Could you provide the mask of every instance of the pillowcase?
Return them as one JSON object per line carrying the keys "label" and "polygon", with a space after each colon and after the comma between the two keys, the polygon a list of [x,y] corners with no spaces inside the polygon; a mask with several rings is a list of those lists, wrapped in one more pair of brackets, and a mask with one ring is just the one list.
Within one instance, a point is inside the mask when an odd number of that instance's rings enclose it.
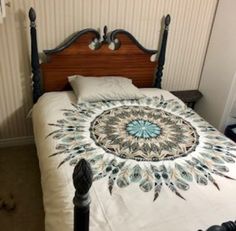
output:
{"label": "pillowcase", "polygon": [[91,102],[111,100],[137,99],[144,97],[140,90],[132,84],[132,80],[124,77],[116,77],[112,76],[102,77],[85,77],[78,75],[67,77],[70,83],[77,98],[78,103],[83,102]]}

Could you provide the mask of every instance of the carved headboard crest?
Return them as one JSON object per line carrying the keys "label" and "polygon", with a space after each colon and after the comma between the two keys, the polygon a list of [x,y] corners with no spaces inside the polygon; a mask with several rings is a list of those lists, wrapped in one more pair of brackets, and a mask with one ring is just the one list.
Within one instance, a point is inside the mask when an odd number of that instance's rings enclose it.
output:
{"label": "carved headboard crest", "polygon": [[140,44],[132,34],[125,30],[121,29],[117,29],[109,33],[107,33],[108,28],[106,27],[108,26],[104,26],[103,31],[103,35],[100,34],[97,30],[89,28],[87,29],[82,30],[76,33],[75,33],[71,36],[64,42],[57,47],[53,49],[49,50],[44,50],[44,52],[48,57],[52,54],[58,53],[67,48],[83,35],[87,33],[91,33],[95,36],[94,37],[90,44],[88,44],[89,48],[92,50],[97,50],[104,44],[108,44],[109,46],[108,47],[112,50],[117,50],[119,49],[121,44],[117,36],[120,34],[126,35],[129,39],[133,41],[133,42],[138,48],[147,53],[151,55],[156,54],[159,52],[157,50],[153,50],[147,49]]}

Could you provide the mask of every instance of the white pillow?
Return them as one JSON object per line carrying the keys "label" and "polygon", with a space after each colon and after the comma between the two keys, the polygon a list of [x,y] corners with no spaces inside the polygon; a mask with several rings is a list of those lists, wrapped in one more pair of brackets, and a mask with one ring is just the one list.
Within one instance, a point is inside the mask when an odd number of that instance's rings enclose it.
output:
{"label": "white pillow", "polygon": [[70,83],[77,98],[78,103],[83,102],[91,102],[108,100],[112,100],[135,99],[140,99],[144,96],[137,87],[135,87],[130,79],[123,77],[105,76],[107,77],[85,77],[78,75],[67,77]]}

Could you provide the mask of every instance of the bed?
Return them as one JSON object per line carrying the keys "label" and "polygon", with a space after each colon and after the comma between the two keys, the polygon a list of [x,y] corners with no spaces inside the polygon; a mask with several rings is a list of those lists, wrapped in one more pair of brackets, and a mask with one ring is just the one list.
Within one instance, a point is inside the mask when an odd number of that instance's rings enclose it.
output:
{"label": "bed", "polygon": [[[235,215],[236,170],[235,166],[236,152],[236,145],[204,120],[191,109],[169,92],[161,89],[170,15],[165,18],[160,51],[145,49],[130,32],[120,29],[107,33],[107,27],[104,28],[102,37],[95,29],[86,29],[76,33],[55,49],[45,51],[47,62],[40,64],[37,46],[37,38],[35,25],[36,15],[32,7],[29,14],[31,25],[31,37],[33,84],[33,99],[35,104],[33,110],[33,123],[35,139],[39,161],[45,213],[45,231],[61,230],[65,231],[76,230],[109,231],[132,230],[136,231],[147,230],[180,231],[205,230],[213,224],[218,224],[226,220],[234,219]],[[78,74],[89,76],[124,76],[132,80],[144,96],[143,98],[112,101],[101,101],[89,103],[77,103],[75,96],[70,87],[66,77]],[[214,226],[207,230],[235,230],[235,222],[228,222],[220,226]]]}

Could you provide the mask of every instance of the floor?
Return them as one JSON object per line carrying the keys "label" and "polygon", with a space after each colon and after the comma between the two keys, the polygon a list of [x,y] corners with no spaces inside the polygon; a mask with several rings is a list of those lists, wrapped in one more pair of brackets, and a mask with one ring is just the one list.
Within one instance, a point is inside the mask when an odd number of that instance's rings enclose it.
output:
{"label": "floor", "polygon": [[6,197],[11,193],[14,197],[15,202],[16,206],[15,210],[11,211],[7,211],[4,209],[0,209],[0,230],[7,231],[44,231],[44,215],[42,199],[42,194],[40,182],[40,174],[36,152],[34,145],[29,145],[25,146],[6,148],[0,148],[0,198]]}

